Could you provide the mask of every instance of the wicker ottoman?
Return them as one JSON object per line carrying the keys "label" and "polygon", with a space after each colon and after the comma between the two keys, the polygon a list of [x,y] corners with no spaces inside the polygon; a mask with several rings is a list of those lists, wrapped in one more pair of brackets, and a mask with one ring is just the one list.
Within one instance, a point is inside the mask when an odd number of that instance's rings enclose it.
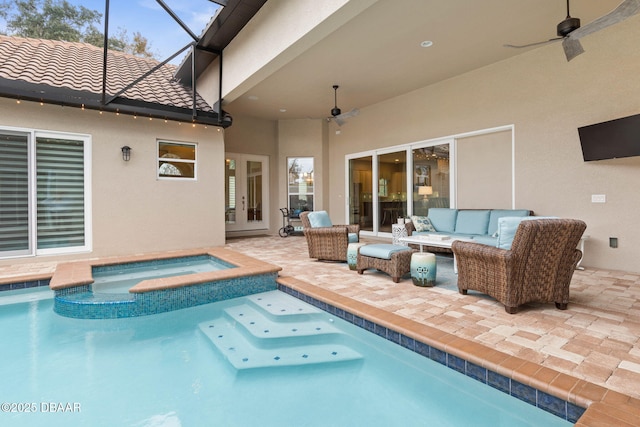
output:
{"label": "wicker ottoman", "polygon": [[372,268],[382,271],[390,275],[395,283],[398,283],[401,277],[410,271],[411,254],[416,251],[405,246],[386,244],[373,244],[360,247],[357,257],[356,268],[359,274],[363,274],[364,270]]}

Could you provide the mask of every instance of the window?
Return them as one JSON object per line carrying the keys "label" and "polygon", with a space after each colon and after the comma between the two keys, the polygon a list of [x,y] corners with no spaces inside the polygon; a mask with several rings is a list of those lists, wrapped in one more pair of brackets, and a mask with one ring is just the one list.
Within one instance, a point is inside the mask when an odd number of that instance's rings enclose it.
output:
{"label": "window", "polygon": [[288,158],[287,162],[288,172],[288,188],[289,208],[296,217],[301,211],[314,211],[314,159],[311,157],[296,157],[294,158]]}
{"label": "window", "polygon": [[158,141],[158,178],[181,179],[196,179],[196,144],[161,141]]}
{"label": "window", "polygon": [[54,134],[35,131],[9,131],[0,129],[0,257],[47,254],[71,252],[90,249],[88,231],[90,218],[87,192],[90,186],[88,168],[90,153],[89,136]]}

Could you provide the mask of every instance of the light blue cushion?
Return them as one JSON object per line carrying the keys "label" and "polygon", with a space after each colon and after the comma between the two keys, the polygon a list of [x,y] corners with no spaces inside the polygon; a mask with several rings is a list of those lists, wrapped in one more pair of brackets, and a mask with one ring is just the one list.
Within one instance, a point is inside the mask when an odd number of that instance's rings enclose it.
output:
{"label": "light blue cushion", "polygon": [[458,213],[457,209],[441,208],[430,208],[428,212],[428,217],[435,230],[440,232],[444,232],[453,233],[455,229],[457,215]]}
{"label": "light blue cushion", "polygon": [[309,222],[312,228],[327,227],[332,227],[332,223],[328,214],[326,211],[315,211],[309,213],[308,216]]}
{"label": "light blue cushion", "polygon": [[436,231],[428,217],[422,216],[411,216],[411,220],[415,228],[416,232],[434,232]]}
{"label": "light blue cushion", "polygon": [[518,227],[522,221],[526,220],[545,219],[552,219],[558,217],[544,217],[528,216],[526,217],[503,217],[498,219],[498,226],[497,247],[503,249],[511,250],[511,246]]}
{"label": "light blue cushion", "polygon": [[408,247],[404,246],[388,244],[372,244],[370,245],[366,245],[360,248],[359,253],[365,256],[381,259],[391,259],[392,254],[399,251],[412,250]]}
{"label": "light blue cushion", "polygon": [[355,243],[359,242],[359,237],[357,233],[348,233],[348,243]]}
{"label": "light blue cushion", "polygon": [[489,236],[490,235],[475,235],[471,236],[468,236],[472,238],[474,242],[486,245],[495,247],[497,243],[497,238]]}
{"label": "light blue cushion", "polygon": [[529,210],[521,209],[515,209],[511,210],[507,209],[495,209],[490,211],[488,230],[486,234],[493,235],[497,232],[498,228],[498,219],[502,217],[522,217],[529,216],[530,212]]}
{"label": "light blue cushion", "polygon": [[489,221],[490,210],[460,210],[457,216],[455,230],[455,234],[469,234],[482,235],[487,234],[487,230]]}

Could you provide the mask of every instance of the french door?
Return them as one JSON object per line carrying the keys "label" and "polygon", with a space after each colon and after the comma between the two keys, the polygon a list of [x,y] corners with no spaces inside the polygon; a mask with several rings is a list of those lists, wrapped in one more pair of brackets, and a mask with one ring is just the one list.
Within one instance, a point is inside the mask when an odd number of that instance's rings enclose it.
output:
{"label": "french door", "polygon": [[265,229],[269,228],[269,191],[268,187],[269,181],[269,156],[227,153],[225,157],[225,217],[226,231],[247,231]]}

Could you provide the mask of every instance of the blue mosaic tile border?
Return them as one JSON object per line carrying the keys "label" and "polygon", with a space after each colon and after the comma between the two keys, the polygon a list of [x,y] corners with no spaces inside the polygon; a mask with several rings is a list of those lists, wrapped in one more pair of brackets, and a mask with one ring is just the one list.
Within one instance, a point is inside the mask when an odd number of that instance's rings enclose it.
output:
{"label": "blue mosaic tile border", "polygon": [[357,326],[430,359],[503,392],[575,424],[582,415],[586,409],[485,368],[409,337],[390,329],[316,299],[289,287],[278,283],[278,290],[293,296]]}
{"label": "blue mosaic tile border", "polygon": [[198,255],[158,259],[147,260],[123,263],[98,266],[92,266],[92,273],[100,273],[114,271],[124,271],[132,269],[147,267],[159,267],[168,264],[193,262],[208,261],[222,266],[226,268],[236,268],[237,266],[218,258],[206,254]]}
{"label": "blue mosaic tile border", "polygon": [[0,284],[0,292],[4,291],[8,291],[24,289],[30,288],[41,287],[48,287],[51,279],[44,279],[42,280],[30,281],[26,281],[7,284]]}
{"label": "blue mosaic tile border", "polygon": [[135,317],[161,313],[219,301],[277,289],[276,281],[277,272],[264,274],[227,279],[176,288],[158,290],[141,293],[113,294],[94,294],[88,285],[67,288],[55,291],[54,302],[54,311],[62,316],[81,319],[109,319],[127,317]]}

